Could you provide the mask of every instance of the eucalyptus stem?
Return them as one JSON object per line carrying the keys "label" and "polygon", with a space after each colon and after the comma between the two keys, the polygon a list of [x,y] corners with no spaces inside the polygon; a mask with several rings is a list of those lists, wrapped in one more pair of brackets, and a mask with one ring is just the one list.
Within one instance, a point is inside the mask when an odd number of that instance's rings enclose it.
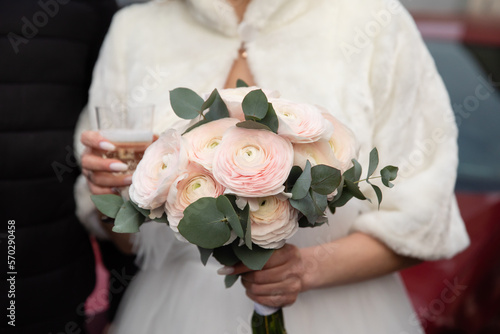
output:
{"label": "eucalyptus stem", "polygon": [[373,179],[382,178],[382,176],[375,176],[371,177],[364,179],[352,182],[355,184],[365,181],[367,181]]}

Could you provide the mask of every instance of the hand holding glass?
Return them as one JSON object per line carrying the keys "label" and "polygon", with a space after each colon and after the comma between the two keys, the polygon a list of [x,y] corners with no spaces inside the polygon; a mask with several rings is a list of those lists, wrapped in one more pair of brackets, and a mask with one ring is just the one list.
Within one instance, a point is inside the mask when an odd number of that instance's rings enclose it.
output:
{"label": "hand holding glass", "polygon": [[130,174],[136,169],[137,165],[142,158],[145,150],[153,142],[153,123],[154,105],[147,105],[147,106],[123,108],[96,107],[97,127],[102,136],[112,143],[117,149],[113,151],[108,151],[103,154],[103,157],[117,159],[128,165],[128,170],[120,173],[126,174]]}

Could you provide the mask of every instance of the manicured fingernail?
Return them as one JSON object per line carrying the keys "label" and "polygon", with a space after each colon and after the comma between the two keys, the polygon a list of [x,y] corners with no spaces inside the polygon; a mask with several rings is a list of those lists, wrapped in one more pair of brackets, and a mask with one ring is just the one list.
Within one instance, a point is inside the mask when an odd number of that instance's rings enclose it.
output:
{"label": "manicured fingernail", "polygon": [[128,165],[124,163],[118,162],[114,162],[109,165],[109,168],[113,171],[122,172],[128,170]]}
{"label": "manicured fingernail", "polygon": [[99,146],[102,150],[111,151],[116,150],[116,149],[115,145],[114,145],[109,142],[105,141],[101,141],[99,144]]}
{"label": "manicured fingernail", "polygon": [[220,275],[229,275],[233,273],[235,269],[234,268],[234,267],[225,266],[219,269],[218,269],[217,273]]}
{"label": "manicured fingernail", "polygon": [[128,176],[123,179],[124,184],[128,185],[132,184],[132,175]]}

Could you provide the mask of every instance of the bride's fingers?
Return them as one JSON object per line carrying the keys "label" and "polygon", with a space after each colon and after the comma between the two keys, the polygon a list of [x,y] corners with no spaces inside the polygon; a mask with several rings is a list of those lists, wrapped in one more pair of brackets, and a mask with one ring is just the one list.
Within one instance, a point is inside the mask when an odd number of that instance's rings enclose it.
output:
{"label": "bride's fingers", "polygon": [[242,281],[247,281],[253,283],[264,284],[268,284],[281,282],[291,277],[295,277],[300,276],[296,269],[296,266],[291,265],[283,265],[278,267],[274,267],[269,269],[264,269],[259,271],[255,271],[247,272],[242,274]]}
{"label": "bride's fingers", "polygon": [[132,182],[132,175],[130,174],[121,175],[117,175],[107,172],[97,172],[85,170],[87,171],[84,174],[89,182],[98,187],[104,188],[108,188],[129,186]]}
{"label": "bride's fingers", "polygon": [[266,264],[263,269],[267,269],[281,266],[288,263],[293,262],[298,262],[301,258],[301,254],[299,248],[293,245],[289,244],[285,244],[282,248],[275,250],[274,252]]}
{"label": "bride's fingers", "polygon": [[291,277],[287,279],[280,282],[268,284],[260,284],[244,280],[242,280],[242,283],[248,292],[256,296],[263,296],[286,295],[297,295],[301,292],[302,288],[302,283],[298,277]]}
{"label": "bride's fingers", "polygon": [[81,160],[82,168],[94,171],[120,172],[128,171],[128,166],[124,163],[119,160],[113,159],[107,159],[91,153],[86,152],[82,156]]}
{"label": "bride's fingers", "polygon": [[117,148],[114,145],[105,138],[97,131],[84,131],[81,136],[80,140],[85,146],[90,147],[94,149],[98,149],[104,151],[113,151]]}
{"label": "bride's fingers", "polygon": [[87,184],[91,193],[95,195],[112,194],[120,194],[114,189],[116,188],[104,187],[100,187],[96,185],[89,181]]}
{"label": "bride's fingers", "polygon": [[218,274],[223,275],[237,275],[247,273],[255,271],[247,267],[241,262],[239,262],[239,263],[231,267],[230,266],[226,266],[218,270]]}
{"label": "bride's fingers", "polygon": [[279,291],[275,291],[274,295],[259,296],[253,294],[247,290],[246,294],[249,298],[255,302],[259,303],[259,304],[271,307],[283,307],[291,305],[296,301],[298,295],[283,294]]}

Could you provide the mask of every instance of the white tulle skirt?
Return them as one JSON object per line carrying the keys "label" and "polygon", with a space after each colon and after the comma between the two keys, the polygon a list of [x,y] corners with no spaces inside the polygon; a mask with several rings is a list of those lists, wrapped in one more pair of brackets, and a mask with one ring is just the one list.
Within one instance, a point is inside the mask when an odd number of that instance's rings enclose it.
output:
{"label": "white tulle skirt", "polygon": [[[138,237],[139,248],[137,253],[142,262],[142,269],[133,280],[127,292],[112,330],[112,334],[163,334],[167,333],[184,334],[251,334],[250,321],[253,310],[253,302],[247,298],[242,285],[238,282],[232,287],[226,290],[223,277],[215,272],[222,266],[211,258],[206,267],[201,264],[197,247],[178,241],[167,226],[155,223],[144,224]],[[291,306],[283,309],[288,334],[321,333],[350,334],[404,334],[423,333],[399,275],[393,274],[359,283],[311,291],[300,294],[298,300]],[[336,214],[335,219],[331,218],[329,225],[311,229],[301,229],[291,242],[300,247],[305,247],[330,241],[347,234],[349,229],[348,222],[353,220],[348,215]],[[308,270],[314,270],[313,262]]]}

